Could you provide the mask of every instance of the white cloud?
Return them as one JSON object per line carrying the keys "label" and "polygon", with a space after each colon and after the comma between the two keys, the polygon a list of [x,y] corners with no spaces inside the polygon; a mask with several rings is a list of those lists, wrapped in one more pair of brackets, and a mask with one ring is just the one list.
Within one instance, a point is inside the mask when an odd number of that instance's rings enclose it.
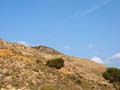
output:
{"label": "white cloud", "polygon": [[115,54],[110,58],[113,59],[120,59],[120,53],[117,53]]}
{"label": "white cloud", "polygon": [[17,42],[23,45],[28,46],[30,44],[26,43],[28,42],[22,41]]}
{"label": "white cloud", "polygon": [[96,57],[92,57],[91,60],[92,61],[96,62],[97,63],[104,64],[103,60],[101,58],[94,56]]}
{"label": "white cloud", "polygon": [[112,57],[107,58],[105,62],[108,63],[113,63],[114,60],[120,60],[120,53],[117,53],[111,56]]}
{"label": "white cloud", "polygon": [[96,56],[91,58],[91,59],[89,60],[94,61],[98,63],[103,64],[114,67],[118,67],[119,68],[120,67],[119,62],[120,64],[120,53],[115,53],[117,54],[114,54],[107,58],[103,61],[101,58]]}
{"label": "white cloud", "polygon": [[120,53],[115,53],[117,54],[114,54],[109,57],[105,60],[105,64],[110,66],[119,68],[120,66]]}

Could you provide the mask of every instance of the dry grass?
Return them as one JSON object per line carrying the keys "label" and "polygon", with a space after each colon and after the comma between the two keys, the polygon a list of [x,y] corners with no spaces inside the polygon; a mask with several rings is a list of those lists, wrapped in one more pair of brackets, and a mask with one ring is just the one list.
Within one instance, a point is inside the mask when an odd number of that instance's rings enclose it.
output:
{"label": "dry grass", "polygon": [[60,68],[62,69],[58,70],[60,73],[65,74],[71,74],[73,73],[68,70],[64,68]]}
{"label": "dry grass", "polygon": [[[47,85],[45,84],[51,85],[52,83],[55,87],[55,90],[114,90],[116,89],[113,89],[111,84],[110,84],[105,80],[103,79],[102,74],[106,69],[107,68],[103,65],[93,62],[86,59],[83,59],[76,57],[69,56],[61,54],[55,54],[53,49],[53,52],[48,48],[42,51],[38,49],[38,50],[31,47],[29,47],[15,43],[7,43],[0,46],[4,49],[0,49],[0,89],[3,88],[5,88],[7,84],[11,84],[12,86],[17,88],[19,86],[20,89],[23,85],[23,87],[30,88],[27,90],[41,90],[40,88],[43,86]],[[45,64],[46,60],[53,58],[55,57],[62,57],[65,61],[64,68],[62,68],[59,70],[57,70],[53,68],[47,67]],[[51,89],[51,87],[49,86],[43,88],[43,90],[47,88],[47,89]],[[70,77],[65,77],[67,76],[72,76]],[[50,52],[50,53],[51,54],[47,53],[48,52]],[[21,89],[24,90],[26,89]]]}
{"label": "dry grass", "polygon": [[0,56],[3,57],[8,57],[12,58],[16,60],[17,58],[17,60],[21,60],[31,62],[33,62],[32,59],[26,56],[14,53],[10,50],[6,49],[0,49]]}
{"label": "dry grass", "polygon": [[13,52],[7,49],[0,49],[0,56],[13,55]]}

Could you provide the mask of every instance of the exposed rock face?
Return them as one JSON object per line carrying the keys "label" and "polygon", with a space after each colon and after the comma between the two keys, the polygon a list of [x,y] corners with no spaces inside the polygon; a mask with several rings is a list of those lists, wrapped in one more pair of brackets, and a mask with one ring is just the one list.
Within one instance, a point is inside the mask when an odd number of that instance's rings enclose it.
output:
{"label": "exposed rock face", "polygon": [[[0,90],[115,90],[115,89],[112,84],[108,83],[102,76],[102,74],[106,69],[106,67],[104,65],[98,64],[92,61],[90,61],[86,59],[82,59],[77,57],[73,57],[65,55],[51,48],[49,48],[45,46],[41,46],[31,47],[22,45],[17,43],[13,43],[7,42],[1,39],[0,40]],[[54,57],[60,57],[64,59],[65,61],[65,66],[59,70],[58,70],[54,68],[47,67],[44,63],[47,62],[45,61]]]}
{"label": "exposed rock face", "polygon": [[51,48],[44,46],[34,46],[36,47],[32,47],[42,53],[54,55],[56,55],[63,54],[59,52],[52,48]]}

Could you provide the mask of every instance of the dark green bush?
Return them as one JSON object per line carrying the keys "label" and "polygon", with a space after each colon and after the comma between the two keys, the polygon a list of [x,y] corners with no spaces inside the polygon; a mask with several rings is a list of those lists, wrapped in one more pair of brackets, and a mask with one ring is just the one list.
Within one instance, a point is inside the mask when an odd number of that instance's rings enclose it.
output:
{"label": "dark green bush", "polygon": [[64,67],[64,60],[61,58],[53,58],[55,59],[51,59],[46,62],[46,66],[47,65],[50,67],[56,67],[54,68],[59,69],[63,67]]}
{"label": "dark green bush", "polygon": [[81,80],[80,79],[76,79],[76,83],[79,85],[81,85]]}
{"label": "dark green bush", "polygon": [[103,73],[103,77],[107,80],[109,80],[111,83],[116,82],[120,82],[120,69],[114,68],[108,68],[106,72]]}

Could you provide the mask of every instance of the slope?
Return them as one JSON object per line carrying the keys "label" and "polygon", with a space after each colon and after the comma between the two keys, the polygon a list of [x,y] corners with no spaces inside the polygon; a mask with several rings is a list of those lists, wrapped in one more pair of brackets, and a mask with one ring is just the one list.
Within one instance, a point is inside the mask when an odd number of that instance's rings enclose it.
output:
{"label": "slope", "polygon": [[[0,86],[1,90],[115,90],[113,87],[113,85],[109,83],[102,77],[102,73],[106,70],[106,67],[103,65],[90,61],[86,59],[82,59],[77,57],[69,56],[63,54],[51,48],[44,46],[37,46],[35,47],[25,46],[21,44],[13,42],[8,42],[1,39],[0,40]],[[45,65],[46,61],[49,59],[53,58],[56,57],[60,57],[64,59],[65,60],[65,64],[64,67],[58,70],[54,68],[51,68]]]}

